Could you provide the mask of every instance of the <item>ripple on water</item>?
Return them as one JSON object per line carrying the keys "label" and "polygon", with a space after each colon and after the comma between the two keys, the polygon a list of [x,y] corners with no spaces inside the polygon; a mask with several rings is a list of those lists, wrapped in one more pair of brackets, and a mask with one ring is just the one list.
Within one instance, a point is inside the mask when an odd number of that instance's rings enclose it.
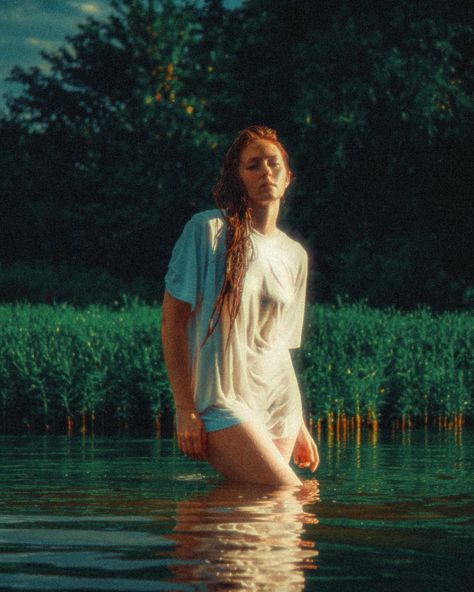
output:
{"label": "ripple on water", "polygon": [[317,482],[309,479],[304,490],[238,487],[223,484],[205,463],[194,463],[176,453],[170,441],[114,439],[0,438],[2,477],[0,481],[0,590],[211,590],[236,589],[283,591],[347,589],[353,591],[382,590],[460,590],[471,574],[474,510],[474,441],[467,431],[460,446],[459,439],[450,441],[443,434],[412,433],[410,440],[380,435],[377,444],[372,440],[320,441],[321,461]]}

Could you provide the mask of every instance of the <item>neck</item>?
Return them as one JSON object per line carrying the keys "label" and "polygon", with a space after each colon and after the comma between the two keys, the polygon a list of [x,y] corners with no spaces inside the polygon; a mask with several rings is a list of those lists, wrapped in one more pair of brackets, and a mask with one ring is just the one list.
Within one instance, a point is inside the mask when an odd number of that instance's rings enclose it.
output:
{"label": "neck", "polygon": [[252,225],[256,230],[262,234],[272,234],[277,229],[277,221],[280,204],[280,199],[266,204],[251,204],[252,216]]}

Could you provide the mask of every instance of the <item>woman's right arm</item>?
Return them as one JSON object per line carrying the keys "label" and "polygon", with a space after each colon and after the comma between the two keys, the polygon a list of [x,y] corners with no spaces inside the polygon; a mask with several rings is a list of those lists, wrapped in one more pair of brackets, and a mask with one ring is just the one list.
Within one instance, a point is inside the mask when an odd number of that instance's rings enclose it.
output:
{"label": "woman's right arm", "polygon": [[165,290],[162,308],[162,320],[161,327],[163,351],[165,363],[172,391],[176,409],[177,434],[179,447],[185,454],[201,460],[206,459],[206,436],[203,424],[196,409],[191,384],[191,371],[188,346],[187,327],[191,312],[190,304],[173,297]]}

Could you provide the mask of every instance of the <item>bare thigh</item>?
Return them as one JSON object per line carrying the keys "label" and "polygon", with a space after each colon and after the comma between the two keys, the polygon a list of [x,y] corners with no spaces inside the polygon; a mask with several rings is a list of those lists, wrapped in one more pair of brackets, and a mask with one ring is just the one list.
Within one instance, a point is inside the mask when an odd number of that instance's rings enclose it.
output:
{"label": "bare thigh", "polygon": [[248,421],[228,428],[207,433],[208,460],[216,470],[229,479],[234,481],[275,485],[299,485],[301,482],[288,464],[277,446],[265,430],[257,424]]}

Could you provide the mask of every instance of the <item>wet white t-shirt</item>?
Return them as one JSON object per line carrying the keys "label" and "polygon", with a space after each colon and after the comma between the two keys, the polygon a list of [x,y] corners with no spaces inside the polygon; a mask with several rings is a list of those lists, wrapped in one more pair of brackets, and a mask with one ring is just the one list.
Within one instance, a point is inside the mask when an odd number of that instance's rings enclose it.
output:
{"label": "wet white t-shirt", "polygon": [[215,331],[202,347],[214,305],[222,287],[225,265],[225,225],[220,211],[216,209],[195,214],[187,223],[173,250],[165,280],[166,289],[170,295],[191,305],[191,314],[188,330],[193,391],[197,410],[201,412],[213,406],[231,411],[243,420],[250,418],[263,422],[273,439],[294,435],[299,429],[302,421],[301,397],[289,350],[300,346],[305,306],[307,271],[307,255],[302,246],[278,229],[270,235],[262,235],[255,230],[251,232],[252,247],[243,287],[240,309],[227,347],[228,318],[224,306],[221,319]]}

